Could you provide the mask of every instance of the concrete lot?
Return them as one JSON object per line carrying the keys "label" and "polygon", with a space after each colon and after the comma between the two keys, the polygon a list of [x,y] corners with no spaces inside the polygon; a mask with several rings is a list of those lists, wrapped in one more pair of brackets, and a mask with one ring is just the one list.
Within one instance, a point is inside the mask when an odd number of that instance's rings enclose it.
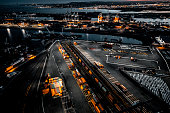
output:
{"label": "concrete lot", "polygon": [[[103,49],[102,47],[102,43],[97,43],[89,41],[83,41],[79,40],[77,41],[81,48],[85,50],[89,55],[97,61],[101,62],[104,66],[111,74],[114,77],[122,84],[126,87],[127,87],[130,92],[140,100],[142,101],[146,101],[150,99],[151,99],[151,97],[134,84],[127,78],[120,73],[118,69],[119,67],[126,66],[134,68],[149,67],[153,67],[159,71],[165,71],[161,69],[165,69],[166,65],[165,65],[160,57],[155,50],[152,49],[148,47],[144,47],[139,45],[122,45],[118,44],[114,45],[112,49]],[[134,58],[138,59],[137,62],[134,62],[130,60],[130,57],[134,57]],[[123,57],[119,59],[117,59],[115,58],[116,55]],[[107,58],[107,55],[109,55],[111,54],[111,57],[108,56],[108,60]]]}

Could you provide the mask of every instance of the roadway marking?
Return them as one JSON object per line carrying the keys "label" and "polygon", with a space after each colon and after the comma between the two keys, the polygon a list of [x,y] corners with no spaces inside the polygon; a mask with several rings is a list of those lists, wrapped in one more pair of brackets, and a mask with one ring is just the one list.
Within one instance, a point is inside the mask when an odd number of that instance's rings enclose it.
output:
{"label": "roadway marking", "polygon": [[151,47],[149,47],[151,54],[153,54]]}
{"label": "roadway marking", "polygon": [[161,70],[159,65],[158,68],[160,70]]}
{"label": "roadway marking", "polygon": [[57,68],[60,76],[62,79],[62,75],[61,77],[62,73],[61,70],[58,65],[57,66],[56,60],[53,53],[52,52],[52,56],[56,65]]}
{"label": "roadway marking", "polygon": [[[156,62],[158,65],[158,61],[157,60],[153,60],[143,59],[138,59],[136,60],[141,60],[151,62]],[[120,59],[124,58],[125,59],[130,59],[130,57],[121,57]],[[105,55],[108,56],[110,55]],[[108,61],[108,60],[107,59],[107,61]]]}
{"label": "roadway marking", "polygon": [[116,63],[106,62],[106,63],[118,65],[122,66],[126,66],[139,68],[145,68],[147,67],[143,67],[135,65],[124,64]]}
{"label": "roadway marking", "polygon": [[68,95],[67,93],[67,95],[60,97],[63,98],[70,96]]}
{"label": "roadway marking", "polygon": [[169,73],[170,71],[170,69],[166,60],[164,57],[157,48],[156,49],[159,53],[165,62],[167,66]]}
{"label": "roadway marking", "polygon": [[37,93],[40,85],[40,81],[44,71],[47,60],[47,56],[45,59],[45,60],[41,74],[38,82],[37,91]]}
{"label": "roadway marking", "polygon": [[158,63],[158,61],[154,60],[142,59],[138,59],[136,60],[141,60],[150,62],[154,62]]}
{"label": "roadway marking", "polygon": [[120,47],[121,49],[125,49],[129,50],[130,48],[130,50],[143,51],[148,51],[147,48],[137,48],[125,47]]}
{"label": "roadway marking", "polygon": [[45,111],[43,101],[43,96],[41,96],[42,102],[42,107],[43,113],[45,113]]}
{"label": "roadway marking", "polygon": [[54,44],[55,42],[56,44],[57,39],[54,43],[53,41],[53,45],[52,43],[51,45],[48,49],[49,52],[51,48]]}

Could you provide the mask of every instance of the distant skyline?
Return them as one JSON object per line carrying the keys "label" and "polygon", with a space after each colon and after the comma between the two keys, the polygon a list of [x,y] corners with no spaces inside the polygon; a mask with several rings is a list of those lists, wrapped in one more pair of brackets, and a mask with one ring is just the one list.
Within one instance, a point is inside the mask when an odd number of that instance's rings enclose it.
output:
{"label": "distant skyline", "polygon": [[0,4],[18,4],[16,3],[20,4],[35,3],[47,4],[54,3],[52,4],[57,3],[61,3],[76,2],[81,2],[96,1],[113,1],[111,2],[118,1],[169,1],[167,0],[0,0]]}

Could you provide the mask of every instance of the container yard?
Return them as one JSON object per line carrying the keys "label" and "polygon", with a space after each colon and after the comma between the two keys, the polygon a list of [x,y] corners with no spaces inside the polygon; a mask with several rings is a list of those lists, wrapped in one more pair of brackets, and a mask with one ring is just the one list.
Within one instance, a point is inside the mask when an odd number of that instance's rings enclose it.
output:
{"label": "container yard", "polygon": [[[95,60],[91,57],[83,50],[82,50],[78,44],[75,45],[71,44],[71,42],[67,41],[61,44],[65,50],[70,56],[71,54],[72,62],[74,62],[74,65],[79,66],[76,68],[80,69],[79,65],[84,67],[84,69],[81,68],[80,72],[84,78],[87,81],[88,85],[96,95],[101,103],[101,105],[103,105],[104,110],[112,112],[114,110],[116,110],[118,112],[122,111],[131,112],[140,110],[141,111],[146,112],[150,112],[150,109],[146,107],[142,104],[143,105],[139,104],[140,100],[136,98],[133,94],[128,91],[128,89],[115,78],[111,76],[108,72],[100,62]],[[79,79],[78,81],[79,84],[84,83],[83,80]],[[95,88],[98,88],[98,92],[96,92]],[[83,76],[84,74],[84,72],[86,76]],[[104,105],[107,103],[107,106]],[[93,85],[91,84],[93,81]],[[142,110],[141,107],[138,106],[142,106]],[[103,94],[105,97],[102,96]],[[105,98],[105,100],[102,99]],[[94,85],[95,83],[95,87]]]}

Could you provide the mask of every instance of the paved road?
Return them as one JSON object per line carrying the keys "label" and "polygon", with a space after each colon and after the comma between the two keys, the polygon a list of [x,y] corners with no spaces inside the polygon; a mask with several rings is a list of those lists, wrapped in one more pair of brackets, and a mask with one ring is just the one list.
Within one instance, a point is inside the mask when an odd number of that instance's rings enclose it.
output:
{"label": "paved road", "polygon": [[[64,109],[62,105],[61,100],[62,99],[58,98],[55,99],[50,96],[43,96],[42,99],[43,97],[43,101],[44,113],[64,113]],[[61,77],[57,68],[57,67],[53,53],[52,49],[49,54],[49,57],[47,63],[45,72],[45,76],[47,76],[48,72],[52,78],[54,77],[58,77],[62,78]],[[46,80],[44,79],[41,81],[43,82]]]}
{"label": "paved road", "polygon": [[[79,87],[76,82],[71,72],[68,68],[64,60],[62,55],[61,54],[58,50],[57,44],[55,43],[51,48],[50,53],[49,51],[49,56],[48,61],[46,67],[45,76],[48,72],[51,76],[52,77],[58,77],[62,78],[65,83],[66,87],[67,90],[71,98],[72,103],[74,108],[77,113],[83,112],[88,113],[92,112],[90,107],[87,102]],[[43,97],[43,102],[44,112],[47,113],[63,113],[65,108],[64,109],[62,105],[63,103],[60,98],[55,99],[47,97]]]}
{"label": "paved road", "polygon": [[89,105],[81,91],[73,76],[72,75],[71,71],[68,68],[61,54],[58,49],[56,44],[54,44],[54,45],[51,49],[51,53],[48,64],[47,65],[47,69],[46,73],[50,72],[49,71],[53,73],[55,77],[56,76],[59,75],[57,71],[56,73],[57,68],[56,66],[57,64],[60,69],[60,70],[63,74],[62,76],[65,80],[65,84],[68,92],[70,96],[75,109],[76,113],[92,113],[92,111]]}

